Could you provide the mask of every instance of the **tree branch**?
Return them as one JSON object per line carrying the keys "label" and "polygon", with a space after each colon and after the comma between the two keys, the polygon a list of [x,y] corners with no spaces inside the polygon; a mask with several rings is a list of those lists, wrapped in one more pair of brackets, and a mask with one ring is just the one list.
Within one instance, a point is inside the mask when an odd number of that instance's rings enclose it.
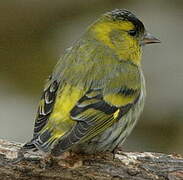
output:
{"label": "tree branch", "polygon": [[[65,159],[61,158],[54,158],[50,156],[46,156],[39,152],[27,152],[23,154],[20,153],[21,146],[22,144],[13,142],[9,142],[4,140],[0,140],[0,180],[46,180],[60,180],[106,180],[146,180],[144,179],[153,180],[157,179],[164,180],[183,180],[183,157],[179,155],[167,155],[159,153],[154,153],[146,152],[142,153],[134,152],[123,152],[119,150],[115,153],[114,158],[111,153],[107,153],[98,155],[73,155],[71,159],[71,156]],[[15,161],[18,157],[19,161]]]}

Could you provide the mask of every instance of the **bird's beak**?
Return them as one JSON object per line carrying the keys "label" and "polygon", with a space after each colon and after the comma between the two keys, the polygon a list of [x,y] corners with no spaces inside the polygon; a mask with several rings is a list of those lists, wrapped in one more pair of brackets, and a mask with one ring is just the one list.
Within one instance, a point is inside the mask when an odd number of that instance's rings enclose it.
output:
{"label": "bird's beak", "polygon": [[143,45],[155,43],[160,43],[161,41],[148,32],[147,31],[144,35],[143,40],[142,38],[142,43],[141,44]]}

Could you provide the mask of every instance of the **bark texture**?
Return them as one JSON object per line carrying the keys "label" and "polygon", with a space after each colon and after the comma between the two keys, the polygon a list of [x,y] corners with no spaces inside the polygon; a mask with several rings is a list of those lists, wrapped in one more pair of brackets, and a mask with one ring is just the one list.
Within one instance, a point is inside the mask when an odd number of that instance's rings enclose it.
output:
{"label": "bark texture", "polygon": [[119,150],[114,154],[108,153],[97,155],[70,155],[65,157],[54,158],[48,155],[43,154],[39,152],[28,152],[24,153],[20,151],[22,144],[13,142],[9,142],[4,140],[0,140],[0,180],[69,180],[136,180],[183,180],[183,158],[181,155],[173,154],[169,155],[158,153],[145,152],[141,153],[137,152],[123,152]]}

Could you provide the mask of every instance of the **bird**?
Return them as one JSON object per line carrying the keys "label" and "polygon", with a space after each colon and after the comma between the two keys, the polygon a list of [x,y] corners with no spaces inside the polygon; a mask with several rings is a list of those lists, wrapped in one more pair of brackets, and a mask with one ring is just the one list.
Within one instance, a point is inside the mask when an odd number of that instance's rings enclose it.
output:
{"label": "bird", "polygon": [[71,47],[65,50],[46,82],[38,107],[32,139],[23,146],[26,149],[34,149],[49,153],[54,156],[58,156],[67,151],[79,153],[92,154],[103,152],[113,152],[116,148],[121,146],[136,124],[143,109],[146,95],[145,82],[141,63],[143,46],[147,44],[160,43],[160,40],[148,32],[145,28],[144,24],[130,11],[123,9],[116,9],[105,13],[98,18],[93,24],[91,24],[78,40],[73,43]]}

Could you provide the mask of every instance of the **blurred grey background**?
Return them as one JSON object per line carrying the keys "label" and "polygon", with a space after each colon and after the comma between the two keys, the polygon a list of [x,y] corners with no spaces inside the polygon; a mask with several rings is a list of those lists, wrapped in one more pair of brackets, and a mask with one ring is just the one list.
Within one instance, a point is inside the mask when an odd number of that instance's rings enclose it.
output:
{"label": "blurred grey background", "polygon": [[144,48],[143,62],[143,66],[146,77],[147,91],[147,96],[145,109],[135,129],[123,146],[123,150],[134,151],[146,151],[183,153],[183,59],[182,55],[183,51],[183,1],[179,0],[156,0],[152,1],[138,0],[52,0],[31,0],[27,1],[23,0],[1,0],[0,3],[0,137],[14,141],[25,142],[31,138],[35,115],[38,102],[41,94],[45,79],[46,79],[65,48],[69,47],[73,41],[80,37],[85,28],[103,13],[116,8],[124,8],[133,11],[144,23],[149,31],[161,39],[162,44],[148,46]]}

